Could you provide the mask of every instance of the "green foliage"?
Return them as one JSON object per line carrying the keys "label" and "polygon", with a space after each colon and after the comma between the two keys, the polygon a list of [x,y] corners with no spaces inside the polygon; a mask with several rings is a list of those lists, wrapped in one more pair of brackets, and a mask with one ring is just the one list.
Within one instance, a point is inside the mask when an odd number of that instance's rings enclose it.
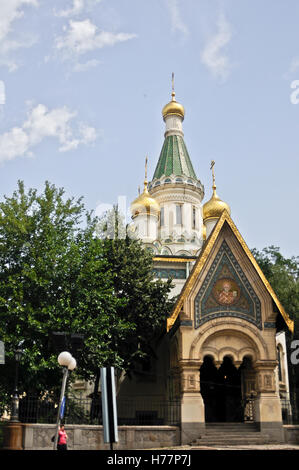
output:
{"label": "green foliage", "polygon": [[[299,315],[299,257],[284,258],[278,247],[271,246],[259,251],[255,249],[251,251],[276,294],[287,313],[298,325]],[[299,333],[297,330],[297,336]]]}
{"label": "green foliage", "polygon": [[18,188],[10,198],[6,196],[0,205],[0,337],[5,342],[6,354],[6,365],[2,366],[1,389],[11,390],[14,373],[14,352],[20,342],[24,352],[20,369],[20,382],[27,391],[45,391],[45,384],[49,383],[51,389],[57,381],[57,371],[56,358],[48,354],[48,340],[51,330],[59,329],[63,320],[64,305],[69,299],[68,275],[72,272],[70,260],[75,257],[74,249],[77,229],[83,209],[80,199],[77,203],[70,199],[63,201],[64,190],[58,190],[46,182],[43,195],[38,195],[36,190],[31,189],[26,193],[23,182],[18,182]]}
{"label": "green foliage", "polygon": [[260,253],[258,250],[252,250],[253,254],[288,315],[294,320],[294,334],[292,334],[286,329],[286,338],[290,389],[293,418],[297,423],[299,415],[299,365],[291,363],[290,358],[292,351],[292,341],[299,338],[299,258],[294,256],[290,259],[284,258],[280,252],[278,247],[271,246],[263,249]]}
{"label": "green foliage", "polygon": [[117,311],[118,320],[123,322],[123,328],[121,332],[115,332],[111,337],[117,350],[122,350],[121,367],[127,370],[134,368],[136,361],[145,359],[152,354],[151,341],[165,327],[167,318],[174,303],[173,300],[169,300],[169,294],[172,286],[171,279],[165,282],[154,279],[152,252],[145,250],[140,240],[132,240],[127,234],[127,229],[116,205],[112,210],[103,215],[99,223],[101,227],[110,228],[102,233],[102,240],[103,256],[107,261],[113,275],[113,288],[115,297],[126,300]]}
{"label": "green foliage", "polygon": [[58,189],[46,181],[42,195],[32,188],[26,192],[23,182],[19,182],[18,187],[11,197],[4,197],[4,201],[0,203],[0,339],[5,342],[6,356],[6,365],[1,365],[0,398],[3,407],[8,402],[12,389],[15,372],[14,351],[21,342],[23,353],[20,366],[19,391],[29,393],[57,393],[61,385],[61,371],[57,363],[57,353],[53,351],[50,340],[52,332],[80,333],[84,335],[84,347],[76,357],[77,363],[76,375],[91,380],[98,372],[99,367],[106,365],[127,369],[133,367],[134,361],[148,354],[150,341],[157,330],[162,327],[171,307],[171,303],[167,299],[171,284],[153,280],[151,256],[145,251],[139,242],[125,238],[112,240],[99,238],[96,234],[99,221],[85,210],[82,200],[66,199],[63,189]]}

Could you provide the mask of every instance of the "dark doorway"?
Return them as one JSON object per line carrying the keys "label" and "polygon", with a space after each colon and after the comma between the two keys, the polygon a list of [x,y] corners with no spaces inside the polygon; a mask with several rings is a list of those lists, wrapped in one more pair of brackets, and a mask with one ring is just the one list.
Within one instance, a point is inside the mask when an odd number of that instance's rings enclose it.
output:
{"label": "dark doorway", "polygon": [[241,371],[235,367],[230,357],[224,357],[223,362],[218,370],[215,365],[211,356],[205,356],[203,365],[200,370],[200,376],[201,392],[205,406],[205,422],[240,422],[244,421],[244,416],[242,404],[241,383]]}

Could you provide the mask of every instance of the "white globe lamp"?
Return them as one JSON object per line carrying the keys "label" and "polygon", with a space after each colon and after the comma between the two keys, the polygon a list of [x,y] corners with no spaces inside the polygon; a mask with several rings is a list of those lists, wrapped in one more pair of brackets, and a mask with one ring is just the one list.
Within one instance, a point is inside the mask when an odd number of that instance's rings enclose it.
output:
{"label": "white globe lamp", "polygon": [[71,371],[75,369],[77,364],[75,358],[71,357],[71,359],[68,365],[68,369]]}
{"label": "white globe lamp", "polygon": [[58,361],[59,365],[67,367],[69,366],[69,364],[73,358],[72,357],[72,356],[69,352],[65,351],[63,352],[61,352],[58,357]]}

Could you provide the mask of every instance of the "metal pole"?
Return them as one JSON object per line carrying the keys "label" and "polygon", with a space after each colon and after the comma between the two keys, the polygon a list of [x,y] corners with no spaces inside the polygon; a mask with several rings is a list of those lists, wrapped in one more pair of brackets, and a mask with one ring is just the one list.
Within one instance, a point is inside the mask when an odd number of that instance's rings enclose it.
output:
{"label": "metal pole", "polygon": [[61,391],[59,404],[57,417],[54,444],[53,450],[56,450],[57,448],[58,436],[60,421],[60,415],[62,403],[64,397],[67,379],[68,377],[68,368],[66,367],[64,367],[63,373],[63,377]]}
{"label": "metal pole", "polygon": [[16,360],[15,379],[14,393],[12,402],[13,406],[12,410],[11,421],[18,422],[19,420],[19,402],[18,383],[18,370],[19,362],[20,361]]}

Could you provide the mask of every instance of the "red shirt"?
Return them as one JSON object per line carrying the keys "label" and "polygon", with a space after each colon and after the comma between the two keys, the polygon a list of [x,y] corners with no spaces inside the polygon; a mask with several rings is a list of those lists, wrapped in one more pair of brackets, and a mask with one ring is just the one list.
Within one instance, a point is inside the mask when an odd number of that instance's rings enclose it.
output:
{"label": "red shirt", "polygon": [[67,435],[65,431],[61,431],[60,429],[59,433],[59,437],[58,442],[60,444],[66,444]]}

